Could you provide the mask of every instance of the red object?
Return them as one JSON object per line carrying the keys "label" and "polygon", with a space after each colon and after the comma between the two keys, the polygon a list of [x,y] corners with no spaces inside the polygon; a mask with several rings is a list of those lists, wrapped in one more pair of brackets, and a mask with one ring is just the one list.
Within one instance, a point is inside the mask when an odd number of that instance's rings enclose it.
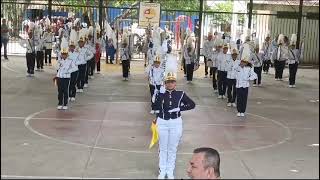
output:
{"label": "red object", "polygon": [[95,58],[95,62],[98,62],[100,60],[101,54],[101,48],[99,44],[97,42],[96,44],[96,51]]}
{"label": "red object", "polygon": [[175,23],[176,27],[176,36],[177,48],[179,48],[180,40],[180,26],[181,22],[185,22],[183,21],[187,20],[187,24],[189,29],[192,30],[192,21],[190,17],[189,16],[181,15],[177,17],[177,22]]}

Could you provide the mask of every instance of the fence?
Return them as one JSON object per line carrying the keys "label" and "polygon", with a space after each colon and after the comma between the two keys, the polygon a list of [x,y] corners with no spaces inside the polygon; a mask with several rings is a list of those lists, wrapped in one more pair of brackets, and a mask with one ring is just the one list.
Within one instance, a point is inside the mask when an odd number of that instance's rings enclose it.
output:
{"label": "fence", "polygon": [[[279,14],[253,13],[252,20],[252,32],[256,32],[256,37],[259,37],[260,47],[261,47],[268,30],[270,30],[272,38],[281,33],[289,37],[293,34],[297,32],[297,27],[298,19],[296,18],[279,16]],[[231,36],[233,41],[240,37],[240,34],[243,34],[248,20],[248,13],[239,13],[217,12],[203,11],[202,38],[202,43],[210,28],[219,31],[230,28]],[[317,18],[304,15],[302,22],[302,27],[301,38],[304,43],[303,64],[319,64],[319,15]],[[191,11],[171,10],[161,9],[161,18],[160,25],[162,29],[166,24],[173,33],[175,46],[178,50],[180,46],[178,35],[180,30],[189,27],[194,31],[195,29],[195,25],[199,18],[199,11]],[[27,9],[43,9],[42,15],[47,15],[48,4],[44,3],[14,3],[7,1],[1,1],[1,8],[2,14],[6,17],[14,11],[19,12],[22,16],[16,13],[15,17],[11,17],[13,28],[18,30],[20,34],[24,33],[21,22],[29,15],[30,17],[30,11]],[[115,24],[116,20],[122,15],[126,13],[125,20],[121,20],[119,24],[119,33],[125,26],[131,26],[133,23],[138,21],[138,6],[128,7],[111,7],[103,6],[104,16],[110,24]],[[53,4],[52,6],[53,12],[53,16],[66,16],[71,12],[75,13],[75,17],[83,18],[82,14],[86,11],[91,15],[93,19],[97,20],[97,13],[98,5],[88,6],[80,5],[68,6],[70,5]],[[23,52],[14,37],[12,39],[8,47],[8,52],[12,54],[18,54]],[[182,19],[179,26],[177,26],[178,20]],[[190,20],[182,18],[180,17],[188,17]],[[25,11],[28,13],[21,13]]]}

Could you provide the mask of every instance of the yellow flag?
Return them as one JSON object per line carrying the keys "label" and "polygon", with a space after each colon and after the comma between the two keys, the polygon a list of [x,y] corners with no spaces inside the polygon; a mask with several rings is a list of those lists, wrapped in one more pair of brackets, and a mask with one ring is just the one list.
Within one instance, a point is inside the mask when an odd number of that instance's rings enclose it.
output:
{"label": "yellow flag", "polygon": [[151,126],[152,137],[149,147],[149,149],[153,147],[153,145],[157,143],[159,139],[159,135],[157,127],[157,125],[153,120]]}

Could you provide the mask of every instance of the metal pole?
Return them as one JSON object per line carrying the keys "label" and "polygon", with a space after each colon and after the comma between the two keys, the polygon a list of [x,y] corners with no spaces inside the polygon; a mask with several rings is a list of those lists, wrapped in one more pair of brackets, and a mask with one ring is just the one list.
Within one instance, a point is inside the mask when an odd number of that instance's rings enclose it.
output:
{"label": "metal pole", "polygon": [[298,25],[297,40],[296,44],[296,48],[299,49],[300,47],[301,30],[302,18],[302,14],[303,0],[300,0],[299,10]]}
{"label": "metal pole", "polygon": [[248,28],[251,29],[252,19],[252,14],[253,4],[253,0],[250,0],[249,7],[249,16],[248,20],[249,18],[248,24]]}
{"label": "metal pole", "polygon": [[52,12],[52,0],[48,0],[48,16],[49,20],[51,20]]}
{"label": "metal pole", "polygon": [[103,9],[102,8],[103,4],[103,0],[99,0],[99,23],[101,30],[103,26],[102,25],[102,21]]}
{"label": "metal pole", "polygon": [[197,49],[197,53],[199,60],[200,58],[200,51],[201,43],[202,31],[202,27],[203,11],[203,0],[200,0],[200,4],[199,19],[199,32],[198,36],[199,34],[198,40],[197,47],[198,45]]}

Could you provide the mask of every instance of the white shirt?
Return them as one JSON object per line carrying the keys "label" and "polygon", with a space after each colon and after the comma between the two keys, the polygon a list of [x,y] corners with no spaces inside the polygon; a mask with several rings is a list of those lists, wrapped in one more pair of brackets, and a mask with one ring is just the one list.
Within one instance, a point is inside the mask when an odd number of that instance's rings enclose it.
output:
{"label": "white shirt", "polygon": [[206,58],[210,58],[208,57],[211,56],[213,49],[214,45],[214,41],[212,40],[210,41],[208,40],[204,43],[203,48],[203,54]]}
{"label": "white shirt", "polygon": [[216,51],[211,51],[208,55],[208,59],[211,59],[212,63],[213,61],[213,66],[211,67],[217,67],[217,58],[216,58],[219,53],[219,52],[215,50]]}
{"label": "white shirt", "polygon": [[77,67],[75,63],[68,57],[68,58],[64,60],[62,59],[57,61],[58,67],[57,77],[60,78],[70,78],[72,72],[74,72]]}
{"label": "white shirt", "polygon": [[161,85],[163,81],[164,75],[164,69],[159,66],[158,68],[157,68],[153,66],[152,66],[149,72],[149,83],[153,85]]}
{"label": "white shirt", "polygon": [[255,67],[261,67],[263,63],[263,55],[260,53],[250,53],[250,60],[254,66]]}
{"label": "white shirt", "polygon": [[235,69],[239,66],[240,62],[240,60],[235,60],[235,61],[231,58],[232,59],[228,59],[227,64],[227,78],[230,79],[236,79],[236,71]]}
{"label": "white shirt", "polygon": [[225,54],[222,52],[221,52],[217,54],[216,59],[217,65],[217,69],[220,71],[227,71],[227,69],[226,64],[228,59],[231,59],[231,55],[227,54]]}
{"label": "white shirt", "polygon": [[257,75],[254,71],[254,69],[248,66],[246,66],[242,68],[241,66],[237,66],[235,69],[236,73],[236,88],[246,88],[250,86],[250,85],[249,81],[252,80],[257,79]]}
{"label": "white shirt", "polygon": [[70,58],[76,66],[76,67],[73,72],[78,71],[78,65],[80,65],[80,63],[81,63],[79,58],[80,54],[80,53],[74,50],[74,52],[69,51],[68,58]]}
{"label": "white shirt", "polygon": [[128,48],[120,48],[120,60],[122,61],[130,59],[129,58],[129,52]]}
{"label": "white shirt", "polygon": [[284,45],[280,45],[282,46],[279,46],[277,53],[277,57],[278,61],[287,61],[289,58],[289,50],[288,46]]}
{"label": "white shirt", "polygon": [[26,48],[26,53],[34,53],[35,51],[35,43],[33,39],[31,39],[27,38],[29,39],[24,39],[20,41],[20,45],[25,48]]}
{"label": "white shirt", "polygon": [[78,52],[80,53],[79,60],[80,61],[79,64],[86,64],[87,62],[88,61],[92,59],[94,55],[88,48],[84,47],[80,48],[79,46]]}
{"label": "white shirt", "polygon": [[289,49],[289,55],[288,64],[292,64],[299,63],[299,50],[297,49]]}

